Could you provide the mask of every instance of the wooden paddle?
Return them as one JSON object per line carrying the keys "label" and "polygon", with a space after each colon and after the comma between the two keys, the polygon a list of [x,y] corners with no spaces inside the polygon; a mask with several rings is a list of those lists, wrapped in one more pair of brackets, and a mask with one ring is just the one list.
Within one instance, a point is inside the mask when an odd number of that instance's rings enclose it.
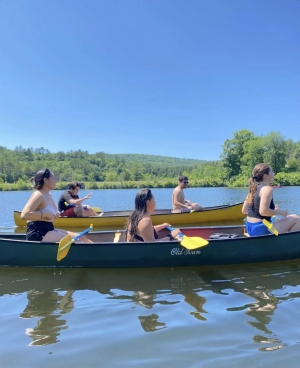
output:
{"label": "wooden paddle", "polygon": [[273,223],[270,222],[265,219],[263,219],[263,222],[266,227],[267,227],[270,232],[277,236],[279,235],[278,231],[277,230],[274,226]]}
{"label": "wooden paddle", "polygon": [[69,234],[60,240],[57,253],[57,261],[59,261],[65,257],[68,253],[71,245],[82,236],[87,233],[91,230],[93,229],[93,224],[91,224],[90,227],[85,230],[74,238],[72,238]]}
{"label": "wooden paddle", "polygon": [[[190,250],[205,246],[206,245],[210,243],[205,239],[200,237],[188,237],[183,234],[180,231],[178,235],[182,238],[181,243],[181,245]],[[166,228],[171,231],[175,230],[175,229],[169,226]]]}
{"label": "wooden paddle", "polygon": [[[101,208],[99,207],[94,206],[93,208],[92,206],[92,210],[95,212],[102,212]],[[68,207],[73,207],[76,205],[66,202],[63,203]],[[83,205],[83,208],[86,209],[86,205]]]}

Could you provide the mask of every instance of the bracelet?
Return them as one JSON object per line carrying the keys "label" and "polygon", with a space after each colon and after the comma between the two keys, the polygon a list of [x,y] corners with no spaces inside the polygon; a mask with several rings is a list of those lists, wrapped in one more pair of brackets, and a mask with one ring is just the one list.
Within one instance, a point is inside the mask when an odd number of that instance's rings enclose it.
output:
{"label": "bracelet", "polygon": [[41,220],[43,218],[43,214],[42,210],[40,210],[41,214]]}

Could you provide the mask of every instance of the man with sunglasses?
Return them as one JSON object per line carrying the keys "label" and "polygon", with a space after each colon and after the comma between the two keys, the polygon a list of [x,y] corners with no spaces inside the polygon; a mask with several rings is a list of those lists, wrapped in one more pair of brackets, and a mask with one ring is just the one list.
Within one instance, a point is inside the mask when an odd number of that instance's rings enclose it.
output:
{"label": "man with sunglasses", "polygon": [[193,203],[190,201],[184,198],[184,196],[183,189],[187,188],[189,182],[187,176],[181,175],[178,180],[179,181],[178,185],[174,190],[172,194],[172,211],[173,213],[186,212],[197,211],[201,211],[204,209],[197,203]]}

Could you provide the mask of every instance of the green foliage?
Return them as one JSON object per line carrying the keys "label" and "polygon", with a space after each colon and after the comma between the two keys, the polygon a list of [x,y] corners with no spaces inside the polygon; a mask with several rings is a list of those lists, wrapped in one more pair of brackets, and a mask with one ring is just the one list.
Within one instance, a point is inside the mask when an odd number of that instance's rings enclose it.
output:
{"label": "green foliage", "polygon": [[277,132],[271,132],[264,136],[256,136],[252,133],[246,130],[242,130],[234,133],[233,139],[227,139],[223,147],[223,152],[221,156],[224,173],[224,177],[228,186],[245,186],[250,176],[255,165],[265,162],[271,165],[277,174],[275,179],[285,185],[298,185],[298,172],[300,168],[300,142],[295,143],[291,140],[285,140],[281,133]]}
{"label": "green foliage", "polygon": [[236,176],[241,173],[242,157],[244,156],[245,152],[246,143],[254,139],[254,134],[248,130],[245,129],[235,132],[232,140],[227,139],[223,145],[223,152],[221,156],[224,168],[225,168],[225,177],[228,179]]}
{"label": "green foliage", "polygon": [[220,161],[209,161],[190,159],[183,159],[153,155],[133,154],[120,154],[114,155],[101,152],[90,154],[86,151],[77,150],[77,151],[51,153],[47,148],[24,148],[20,146],[12,150],[0,146],[0,190],[28,190],[32,188],[29,180],[38,170],[47,168],[53,171],[57,178],[57,189],[66,189],[69,182],[76,180],[85,184],[87,189],[140,188],[144,187],[155,188],[173,188],[178,184],[177,179],[181,173],[189,177],[189,187],[246,186],[253,168],[257,163],[264,162],[270,163],[277,174],[275,179],[283,185],[300,185],[299,177],[300,165],[300,142],[294,143],[291,139],[287,140],[278,132],[271,132],[264,136],[256,136],[251,131],[244,129],[234,133],[232,139],[226,139],[224,143]]}

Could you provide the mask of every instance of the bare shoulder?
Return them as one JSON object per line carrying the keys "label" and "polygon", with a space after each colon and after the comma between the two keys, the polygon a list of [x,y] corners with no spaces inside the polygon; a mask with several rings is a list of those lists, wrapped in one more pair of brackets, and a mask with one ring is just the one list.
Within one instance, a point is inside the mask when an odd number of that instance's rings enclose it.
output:
{"label": "bare shoulder", "polygon": [[144,218],[140,220],[139,225],[143,226],[141,227],[146,227],[150,225],[153,226],[152,223],[152,219],[151,221],[150,217],[144,217]]}
{"label": "bare shoulder", "polygon": [[29,199],[36,200],[37,200],[43,197],[42,193],[41,193],[38,191],[34,191],[31,195]]}
{"label": "bare shoulder", "polygon": [[182,191],[182,189],[178,186],[174,189],[173,193],[176,194]]}
{"label": "bare shoulder", "polygon": [[271,186],[266,186],[268,185],[264,186],[261,190],[261,193],[264,193],[268,195],[269,194],[273,192],[273,190]]}

